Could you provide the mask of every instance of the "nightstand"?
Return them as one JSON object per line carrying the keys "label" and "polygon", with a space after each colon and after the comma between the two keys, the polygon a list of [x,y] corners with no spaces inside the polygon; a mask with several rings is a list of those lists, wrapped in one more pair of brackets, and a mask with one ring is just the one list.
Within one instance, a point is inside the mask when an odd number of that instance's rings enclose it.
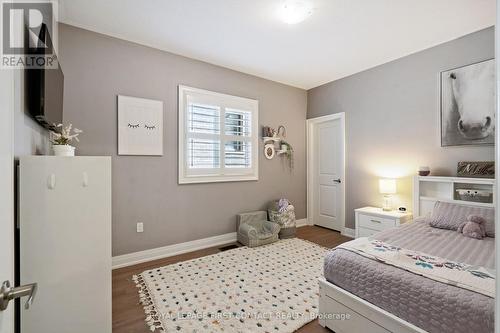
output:
{"label": "nightstand", "polygon": [[411,212],[387,211],[383,211],[382,208],[370,207],[355,209],[355,237],[368,237],[374,234],[387,229],[392,228],[411,221],[412,217]]}

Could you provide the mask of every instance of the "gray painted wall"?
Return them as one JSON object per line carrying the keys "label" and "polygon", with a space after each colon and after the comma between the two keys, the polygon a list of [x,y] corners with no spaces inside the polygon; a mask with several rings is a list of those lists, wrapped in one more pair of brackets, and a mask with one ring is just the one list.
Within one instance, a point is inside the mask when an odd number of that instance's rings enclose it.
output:
{"label": "gray painted wall", "polygon": [[[266,208],[268,201],[284,196],[290,199],[295,205],[298,219],[306,216],[305,127],[307,100],[306,91],[273,82],[220,67],[65,25],[59,25],[60,60],[65,76],[64,119],[85,131],[77,148],[77,155],[111,155],[113,163],[113,256],[224,234],[235,231],[235,215],[240,212]],[[269,161],[264,158],[262,151],[258,150],[260,180],[256,182],[221,183],[186,185],[177,185],[177,87],[180,83],[186,85],[259,100],[259,119],[261,124],[276,127],[280,124],[286,125],[288,140],[295,149],[295,165],[292,173],[288,172],[279,158]],[[164,100],[164,157],[117,156],[117,94]],[[138,221],[144,222],[144,233],[136,233],[136,225]]]}
{"label": "gray painted wall", "polygon": [[433,175],[455,175],[457,161],[472,160],[494,160],[494,147],[458,147],[440,148],[439,137],[439,71],[465,65],[494,57],[494,28],[489,28],[342,79],[326,84],[308,91],[308,105],[307,118],[342,112],[346,112],[346,166],[346,227],[354,228],[354,209],[368,205],[381,206],[383,197],[378,193],[378,177],[398,177],[398,194],[394,203],[411,206],[411,177],[419,165],[430,165]]}

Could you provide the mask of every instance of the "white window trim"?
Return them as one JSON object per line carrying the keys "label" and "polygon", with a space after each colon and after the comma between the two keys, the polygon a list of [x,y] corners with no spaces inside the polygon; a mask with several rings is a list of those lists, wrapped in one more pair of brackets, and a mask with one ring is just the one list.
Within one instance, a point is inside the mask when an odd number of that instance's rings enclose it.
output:
{"label": "white window trim", "polygon": [[[178,180],[179,184],[207,183],[218,182],[254,181],[259,179],[258,169],[259,163],[259,131],[258,108],[258,100],[251,99],[214,92],[206,90],[179,85],[178,90]],[[206,98],[214,100],[215,104],[223,108],[232,108],[252,112],[252,126],[250,139],[235,137],[236,140],[250,141],[252,145],[252,164],[251,173],[238,173],[239,169],[224,169],[227,173],[223,175],[219,174],[193,175],[187,175],[187,157],[185,156],[187,139],[186,126],[186,117],[187,97],[190,95],[204,95]],[[222,137],[223,137],[224,128],[220,128]],[[224,145],[221,141],[221,150]]]}

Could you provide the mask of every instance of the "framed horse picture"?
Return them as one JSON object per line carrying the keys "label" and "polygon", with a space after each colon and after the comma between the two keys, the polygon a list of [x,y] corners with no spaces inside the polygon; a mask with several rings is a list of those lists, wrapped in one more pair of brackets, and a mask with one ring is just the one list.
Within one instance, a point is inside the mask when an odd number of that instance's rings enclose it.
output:
{"label": "framed horse picture", "polygon": [[441,142],[441,146],[486,145],[494,145],[495,129],[495,68],[494,59],[489,60],[449,70],[440,73],[440,88]]}

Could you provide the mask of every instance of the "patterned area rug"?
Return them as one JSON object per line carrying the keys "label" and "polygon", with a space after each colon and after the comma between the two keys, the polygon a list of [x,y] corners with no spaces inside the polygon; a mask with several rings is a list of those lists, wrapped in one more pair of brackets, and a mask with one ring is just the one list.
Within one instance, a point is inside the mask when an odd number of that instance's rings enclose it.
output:
{"label": "patterned area rug", "polygon": [[144,272],[133,277],[139,290],[140,298],[147,316],[146,320],[152,331],[161,330],[168,332],[249,332],[253,333],[266,332],[293,332],[317,317],[319,296],[318,291],[318,278],[322,276],[324,256],[328,250],[310,242],[294,238],[255,248],[243,247],[196,259],[166,266]]}

